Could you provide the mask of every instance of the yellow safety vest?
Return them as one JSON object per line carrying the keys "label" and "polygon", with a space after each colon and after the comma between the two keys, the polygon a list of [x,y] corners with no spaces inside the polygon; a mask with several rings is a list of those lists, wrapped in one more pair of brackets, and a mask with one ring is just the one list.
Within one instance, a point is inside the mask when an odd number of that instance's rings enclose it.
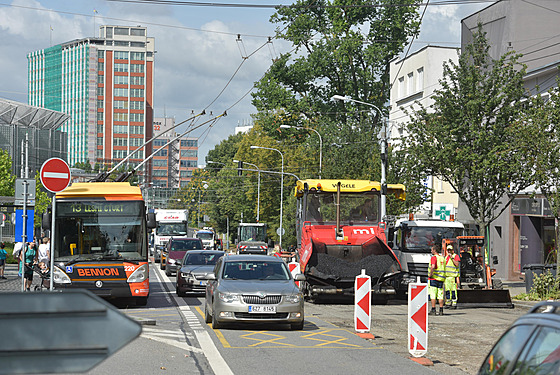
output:
{"label": "yellow safety vest", "polygon": [[445,271],[446,277],[451,278],[455,278],[460,275],[459,274],[459,268],[454,264],[453,260],[449,254],[446,260]]}
{"label": "yellow safety vest", "polygon": [[440,281],[444,281],[446,276],[445,267],[445,258],[437,253],[436,258],[436,267],[433,271],[432,276],[433,279]]}

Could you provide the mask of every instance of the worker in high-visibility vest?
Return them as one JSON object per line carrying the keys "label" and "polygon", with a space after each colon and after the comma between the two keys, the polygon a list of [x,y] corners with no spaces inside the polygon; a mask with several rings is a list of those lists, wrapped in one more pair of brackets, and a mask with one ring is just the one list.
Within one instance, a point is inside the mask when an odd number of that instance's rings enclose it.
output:
{"label": "worker in high-visibility vest", "polygon": [[[430,315],[443,315],[444,297],[445,267],[445,259],[441,254],[441,250],[437,245],[433,245],[431,250],[432,256],[430,262],[430,267],[428,277],[429,284],[428,289],[431,305]],[[439,311],[436,312],[436,300],[438,301],[439,307]]]}
{"label": "worker in high-visibility vest", "polygon": [[446,272],[445,287],[445,295],[446,305],[453,309],[457,309],[457,277],[459,277],[459,266],[460,260],[459,256],[455,254],[453,245],[449,244],[447,247],[448,254],[445,259],[445,268]]}

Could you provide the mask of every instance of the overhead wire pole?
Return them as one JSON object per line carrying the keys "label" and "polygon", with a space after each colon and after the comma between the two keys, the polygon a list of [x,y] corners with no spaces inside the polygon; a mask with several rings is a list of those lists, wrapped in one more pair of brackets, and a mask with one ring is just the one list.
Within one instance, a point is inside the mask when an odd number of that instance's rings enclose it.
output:
{"label": "overhead wire pole", "polygon": [[279,240],[280,250],[282,250],[282,240],[283,228],[282,223],[283,217],[283,188],[284,166],[284,157],[282,152],[277,149],[268,147],[256,146],[253,145],[249,147],[252,149],[261,149],[272,150],[278,152],[281,156],[282,163],[281,170],[282,171],[281,178],[281,193],[280,212],[279,235]]}
{"label": "overhead wire pole", "polygon": [[[381,220],[384,221],[386,214],[386,196],[387,194],[386,177],[387,148],[386,123],[383,119],[384,129],[382,133],[381,146],[381,159],[382,163],[381,170],[381,200],[380,204],[381,208]],[[361,101],[345,96],[335,95],[331,98],[335,100],[345,101],[349,101],[358,103],[366,105],[372,107],[378,111],[380,118],[384,119],[383,118],[383,113],[378,107],[373,104]]]}

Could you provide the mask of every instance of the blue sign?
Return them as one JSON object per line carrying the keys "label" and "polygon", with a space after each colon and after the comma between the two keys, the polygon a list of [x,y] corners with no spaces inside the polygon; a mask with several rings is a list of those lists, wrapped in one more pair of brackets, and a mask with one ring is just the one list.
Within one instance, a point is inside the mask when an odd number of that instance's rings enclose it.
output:
{"label": "blue sign", "polygon": [[73,271],[73,266],[66,266],[66,273],[72,273]]}
{"label": "blue sign", "polygon": [[[23,233],[23,209],[16,209],[15,237],[15,242],[21,242],[23,241],[22,237]],[[27,209],[27,223],[26,230],[27,242],[31,242],[34,237],[34,209]]]}

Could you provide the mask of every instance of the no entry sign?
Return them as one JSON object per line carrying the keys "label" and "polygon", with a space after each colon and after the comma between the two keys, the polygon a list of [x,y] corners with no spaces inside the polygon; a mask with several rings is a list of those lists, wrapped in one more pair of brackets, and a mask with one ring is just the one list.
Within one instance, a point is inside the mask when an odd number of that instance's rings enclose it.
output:
{"label": "no entry sign", "polygon": [[40,178],[41,182],[45,188],[51,192],[56,193],[64,190],[68,186],[71,177],[69,165],[63,160],[59,158],[51,158],[46,161],[43,164],[40,171]]}

